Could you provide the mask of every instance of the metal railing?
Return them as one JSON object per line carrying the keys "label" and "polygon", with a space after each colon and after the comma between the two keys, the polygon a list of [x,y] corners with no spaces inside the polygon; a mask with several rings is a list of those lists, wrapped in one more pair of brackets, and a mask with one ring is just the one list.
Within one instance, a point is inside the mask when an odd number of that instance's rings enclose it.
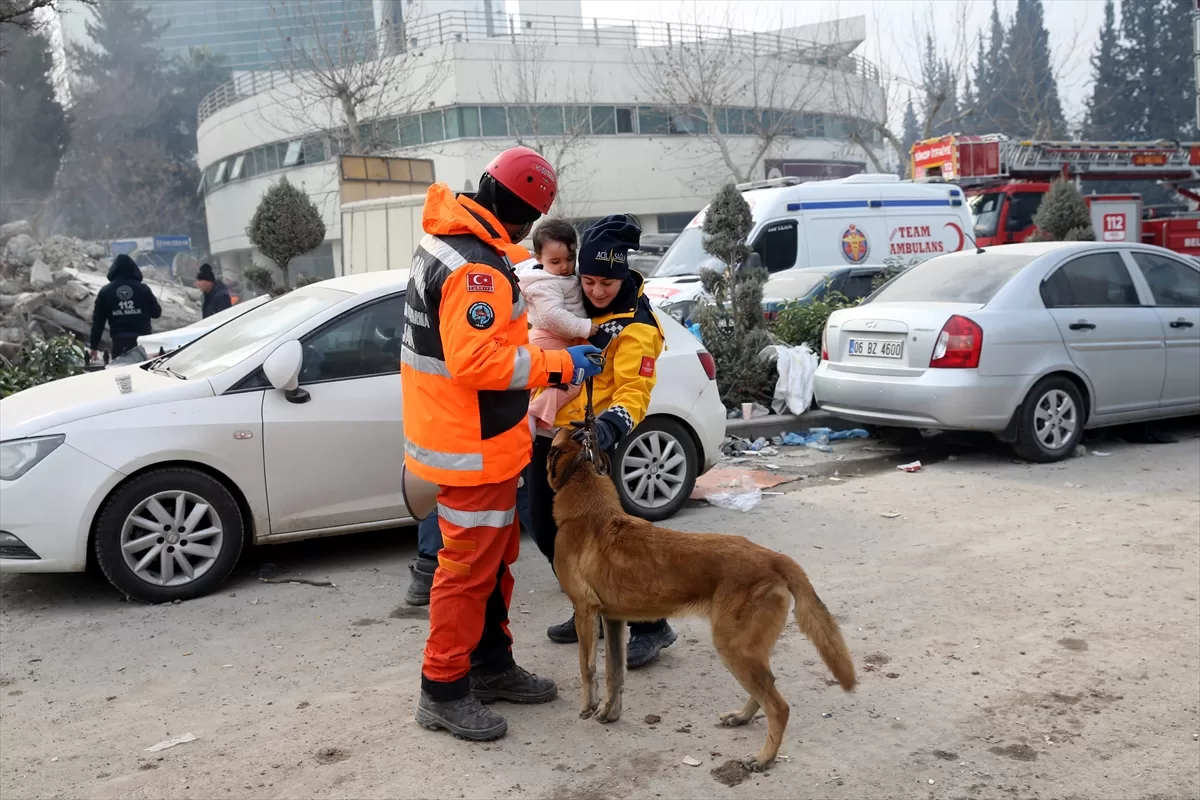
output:
{"label": "metal railing", "polygon": [[[665,48],[704,44],[727,48],[730,54],[772,58],[845,72],[877,84],[880,78],[879,70],[873,63],[857,55],[838,53],[836,47],[804,40],[781,32],[759,32],[705,25],[537,15],[484,14],[476,12],[456,11],[422,17],[396,31],[381,31],[377,38],[382,50],[393,53],[410,52],[425,47],[454,43],[511,41],[515,43],[527,36],[537,35],[539,45],[587,46],[637,48]],[[252,71],[241,73],[206,96],[198,107],[198,119],[201,123],[214,113],[239,101],[290,83],[289,73],[282,71]]]}

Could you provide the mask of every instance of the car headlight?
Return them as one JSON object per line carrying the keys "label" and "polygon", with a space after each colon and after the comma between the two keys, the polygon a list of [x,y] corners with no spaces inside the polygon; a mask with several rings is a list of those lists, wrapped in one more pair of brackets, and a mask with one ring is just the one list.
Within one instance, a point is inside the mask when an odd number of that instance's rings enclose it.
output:
{"label": "car headlight", "polygon": [[21,477],[62,444],[65,440],[65,435],[55,435],[16,440],[0,443],[0,480],[13,481]]}

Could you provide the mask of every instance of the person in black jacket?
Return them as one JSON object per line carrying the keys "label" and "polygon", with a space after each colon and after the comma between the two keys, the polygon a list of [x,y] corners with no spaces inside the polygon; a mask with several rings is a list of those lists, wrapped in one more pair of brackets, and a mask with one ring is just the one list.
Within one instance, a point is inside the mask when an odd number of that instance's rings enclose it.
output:
{"label": "person in black jacket", "polygon": [[100,290],[95,301],[90,343],[91,358],[96,359],[106,323],[110,330],[112,342],[112,358],[116,358],[135,347],[139,336],[151,333],[151,320],[159,318],[162,313],[161,306],[150,288],[143,283],[141,270],[129,255],[121,254],[116,256],[107,275],[109,283]]}
{"label": "person in black jacket", "polygon": [[204,296],[202,303],[202,319],[231,307],[232,300],[227,287],[222,281],[217,280],[211,265],[205,262],[199,269],[196,279],[196,286],[203,292]]}

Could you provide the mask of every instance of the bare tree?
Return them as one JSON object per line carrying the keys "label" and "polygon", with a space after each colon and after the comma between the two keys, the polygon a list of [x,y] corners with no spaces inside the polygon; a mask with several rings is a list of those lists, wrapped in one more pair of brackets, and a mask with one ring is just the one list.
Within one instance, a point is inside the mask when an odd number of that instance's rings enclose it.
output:
{"label": "bare tree", "polygon": [[[9,24],[17,26],[27,31],[39,31],[48,24],[53,13],[64,12],[66,0],[0,0],[0,25]],[[80,7],[95,6],[99,0],[71,0]]]}
{"label": "bare tree", "polygon": [[[691,135],[709,143],[730,175],[739,183],[754,178],[766,158],[790,137],[815,135],[816,116],[806,114],[828,93],[830,74],[849,68],[849,60],[817,44],[774,33],[743,33],[683,24],[673,30],[672,37],[681,37],[664,47],[648,48],[637,72],[647,99],[662,110],[661,133]],[[755,137],[748,150],[744,144],[746,135]]]}
{"label": "bare tree", "polygon": [[592,131],[590,102],[596,97],[591,72],[577,82],[570,67],[556,70],[548,46],[515,38],[511,44],[503,47],[503,54],[493,65],[493,90],[498,101],[508,107],[508,130],[519,145],[531,148],[545,157],[555,168],[559,187],[556,203],[559,213],[569,217],[576,216],[586,203],[589,183],[579,175],[578,167],[582,164]]}
{"label": "bare tree", "polygon": [[[343,24],[330,26],[327,3],[276,0],[271,9],[282,46],[275,58],[288,86],[280,91],[280,109],[293,128],[327,131],[339,141],[345,154],[363,154],[400,145],[396,134],[378,129],[373,120],[409,114],[426,107],[445,75],[445,62],[432,57],[430,52],[402,48],[403,32],[393,30],[389,21],[376,29],[370,4],[357,0],[341,0]],[[351,21],[357,17],[365,23],[355,26]]]}

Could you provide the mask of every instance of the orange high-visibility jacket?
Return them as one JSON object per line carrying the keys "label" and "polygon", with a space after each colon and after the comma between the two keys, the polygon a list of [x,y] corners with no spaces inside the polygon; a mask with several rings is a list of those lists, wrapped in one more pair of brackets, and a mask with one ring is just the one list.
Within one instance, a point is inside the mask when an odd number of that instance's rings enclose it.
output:
{"label": "orange high-visibility jacket", "polygon": [[428,190],[423,216],[424,235],[414,256],[407,292],[401,367],[406,464],[418,477],[445,486],[474,486],[503,481],[518,475],[531,458],[532,442],[528,421],[529,389],[568,381],[572,372],[571,357],[563,350],[545,350],[529,344],[526,308],[510,259],[527,256],[490,212],[465,195],[455,196],[446,184],[435,184]]}

